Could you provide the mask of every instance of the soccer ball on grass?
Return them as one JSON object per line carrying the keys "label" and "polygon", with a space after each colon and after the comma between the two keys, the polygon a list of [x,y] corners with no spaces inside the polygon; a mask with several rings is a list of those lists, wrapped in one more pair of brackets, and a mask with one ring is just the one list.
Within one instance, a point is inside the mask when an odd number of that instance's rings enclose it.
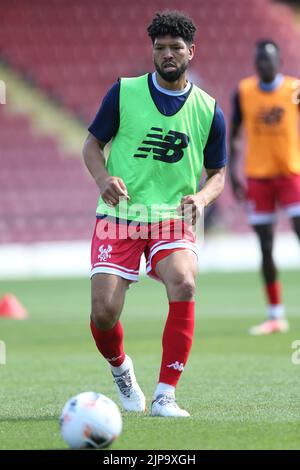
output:
{"label": "soccer ball on grass", "polygon": [[114,402],[103,394],[92,392],[85,392],[77,395],[68,400],[63,409],[60,419],[60,424],[61,434],[65,442],[73,449],[96,448],[101,448],[108,447],[120,434],[122,430],[122,418],[118,407]]}

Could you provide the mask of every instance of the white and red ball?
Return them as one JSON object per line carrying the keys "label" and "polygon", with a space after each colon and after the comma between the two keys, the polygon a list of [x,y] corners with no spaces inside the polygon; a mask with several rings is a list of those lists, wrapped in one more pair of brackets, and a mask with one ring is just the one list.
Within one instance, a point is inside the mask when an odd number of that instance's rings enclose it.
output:
{"label": "white and red ball", "polygon": [[122,428],[122,418],[118,406],[110,399],[101,393],[89,392],[84,392],[75,396],[68,400],[63,409],[60,419],[61,434],[65,442],[73,449],[94,448],[102,448],[107,447],[121,434]]}

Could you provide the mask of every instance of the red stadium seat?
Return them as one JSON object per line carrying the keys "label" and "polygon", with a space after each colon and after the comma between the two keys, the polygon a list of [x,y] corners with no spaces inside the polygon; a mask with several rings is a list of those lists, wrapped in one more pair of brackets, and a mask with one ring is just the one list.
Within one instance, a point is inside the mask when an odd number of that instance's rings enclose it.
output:
{"label": "red stadium seat", "polygon": [[[167,3],[163,0],[128,2],[117,0],[87,0],[83,3],[79,0],[50,0],[46,2],[15,0],[0,2],[0,17],[4,19],[0,29],[0,56],[19,72],[30,78],[44,91],[57,99],[68,109],[89,123],[93,117],[108,87],[120,76],[136,75],[152,69],[151,43],[145,30],[155,11],[165,9]],[[1,150],[0,195],[6,203],[1,205],[0,241],[33,241],[39,239],[85,238],[90,236],[89,217],[97,196],[97,191],[93,182],[84,175],[80,162],[64,158],[54,140],[33,135],[26,117],[1,116],[0,136]],[[216,97],[229,119],[231,95],[239,79],[253,72],[252,61],[253,43],[259,38],[269,36],[279,41],[284,59],[284,71],[300,76],[299,46],[300,34],[289,9],[267,0],[254,0],[242,2],[238,0],[190,0],[183,8],[195,21],[198,26],[197,39],[197,52],[193,65],[193,76],[201,76],[201,86]],[[224,225],[230,228],[246,229],[246,224],[227,187],[220,201]],[[182,1],[174,0],[171,7],[182,10]],[[21,217],[17,225],[14,220],[15,216]]]}

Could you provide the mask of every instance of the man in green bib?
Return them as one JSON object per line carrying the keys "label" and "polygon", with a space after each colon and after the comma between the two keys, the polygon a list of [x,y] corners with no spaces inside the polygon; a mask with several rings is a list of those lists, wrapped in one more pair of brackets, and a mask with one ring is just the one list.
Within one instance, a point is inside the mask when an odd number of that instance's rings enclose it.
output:
{"label": "man in green bib", "polygon": [[[192,343],[194,328],[194,296],[197,267],[197,250],[193,228],[197,218],[203,214],[204,208],[213,202],[223,190],[225,177],[226,151],[225,123],[223,113],[213,98],[187,80],[187,69],[195,53],[194,37],[196,29],[191,19],[177,10],[156,14],[148,28],[148,33],[152,41],[155,72],[133,78],[122,78],[108,91],[92,124],[83,149],[84,160],[100,191],[92,247],[92,269],[91,273],[92,293],[91,329],[97,348],[108,362],[118,391],[122,407],[127,411],[144,412],[146,408],[145,397],[136,380],[131,358],[125,354],[123,344],[123,328],[119,320],[130,283],[137,282],[141,256],[145,254],[147,274],[164,283],[169,302],[169,311],[162,338],[163,351],[159,378],[151,405],[151,416],[188,417],[189,413],[177,405],[175,398],[175,389],[186,364]],[[199,183],[203,166],[208,179],[200,191]],[[104,158],[104,147],[109,148],[107,158]],[[188,224],[187,213],[191,216]]]}

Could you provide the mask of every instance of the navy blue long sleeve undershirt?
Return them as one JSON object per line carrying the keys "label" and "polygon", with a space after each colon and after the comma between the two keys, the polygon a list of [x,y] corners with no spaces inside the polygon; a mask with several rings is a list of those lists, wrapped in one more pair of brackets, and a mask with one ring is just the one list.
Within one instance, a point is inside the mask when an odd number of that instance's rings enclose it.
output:
{"label": "navy blue long sleeve undershirt", "polygon": [[[118,130],[120,121],[119,110],[120,81],[117,81],[110,89],[104,98],[98,111],[88,130],[92,134],[99,140],[106,143],[110,141],[116,134]],[[215,112],[211,127],[210,132],[204,151],[204,167],[207,169],[216,169],[224,167],[227,162],[226,139],[226,128],[224,116],[220,107],[216,104]],[[149,79],[149,84],[152,97],[157,107],[163,114],[170,115],[174,114],[182,105],[189,95],[189,91],[183,95],[177,96],[169,95],[158,90],[154,85],[150,74]]]}

